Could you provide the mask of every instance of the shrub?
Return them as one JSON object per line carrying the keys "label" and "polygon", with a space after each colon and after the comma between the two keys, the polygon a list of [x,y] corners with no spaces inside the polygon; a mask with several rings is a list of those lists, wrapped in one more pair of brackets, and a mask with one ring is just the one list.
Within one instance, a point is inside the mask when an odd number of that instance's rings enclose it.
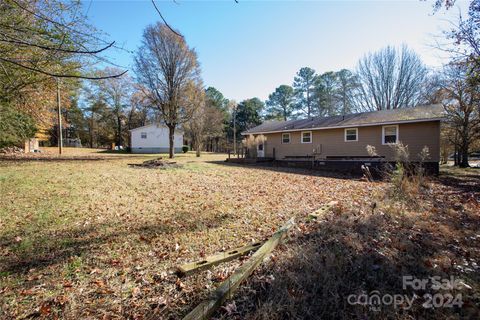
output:
{"label": "shrub", "polygon": [[182,148],[183,153],[187,153],[189,150],[189,146],[188,145],[184,145]]}
{"label": "shrub", "polygon": [[[424,162],[430,157],[428,147],[425,146],[418,155],[419,160],[418,164],[411,161],[408,146],[399,143],[390,145],[394,153],[395,166],[386,162],[383,171],[383,177],[391,183],[391,187],[387,194],[388,197],[395,200],[404,201],[414,203],[417,195],[427,186],[425,182],[425,171],[423,167]],[[372,157],[377,155],[375,147],[371,146],[367,146],[367,152]]]}
{"label": "shrub", "polygon": [[0,105],[0,147],[19,145],[23,144],[24,141],[28,139],[33,138],[37,130],[35,124],[34,120],[30,116],[23,113],[7,105]]}
{"label": "shrub", "polygon": [[379,155],[377,154],[375,146],[367,145],[366,148],[367,152],[371,157],[375,157]]}
{"label": "shrub", "polygon": [[247,136],[249,137],[244,138],[242,142],[245,147],[246,147],[248,151],[247,152],[249,158],[255,158],[256,156],[256,141],[254,136],[252,135]]}

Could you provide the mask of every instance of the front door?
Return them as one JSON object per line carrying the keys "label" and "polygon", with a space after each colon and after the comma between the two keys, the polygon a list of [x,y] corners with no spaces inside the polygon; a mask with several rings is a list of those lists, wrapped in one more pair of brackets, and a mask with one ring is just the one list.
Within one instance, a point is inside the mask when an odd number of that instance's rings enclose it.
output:
{"label": "front door", "polygon": [[264,157],[264,143],[259,143],[257,146],[257,157]]}

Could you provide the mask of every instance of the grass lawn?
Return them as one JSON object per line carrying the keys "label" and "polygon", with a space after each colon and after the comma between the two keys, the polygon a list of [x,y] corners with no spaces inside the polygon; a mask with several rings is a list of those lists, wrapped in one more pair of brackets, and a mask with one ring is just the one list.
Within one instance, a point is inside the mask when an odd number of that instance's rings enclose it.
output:
{"label": "grass lawn", "polygon": [[[64,161],[0,161],[0,319],[34,317],[73,319],[89,318],[100,319],[176,319],[185,315],[243,261],[236,261],[182,279],[170,272],[180,263],[267,238],[280,225],[293,216],[298,223],[288,242],[280,247],[273,256],[247,283],[227,308],[218,313],[217,317],[258,318],[313,317],[322,312],[325,318],[376,315],[362,306],[346,306],[345,296],[362,289],[373,290],[371,284],[383,281],[382,288],[390,290],[401,288],[401,274],[426,275],[443,274],[460,275],[471,287],[464,298],[473,306],[462,309],[474,313],[479,301],[478,265],[471,263],[480,257],[478,170],[464,175],[452,172],[443,180],[435,180],[426,199],[416,208],[389,203],[379,204],[372,210],[372,203],[388,188],[384,182],[369,183],[340,176],[297,170],[228,165],[222,162],[226,155],[206,154],[199,158],[190,153],[176,158],[181,167],[168,169],[132,168],[126,165],[154,158],[146,155],[104,154],[102,160]],[[338,208],[321,222],[307,222],[308,213],[333,200],[340,202]],[[464,315],[456,309],[444,315]],[[395,311],[393,317],[402,318],[402,314]]]}

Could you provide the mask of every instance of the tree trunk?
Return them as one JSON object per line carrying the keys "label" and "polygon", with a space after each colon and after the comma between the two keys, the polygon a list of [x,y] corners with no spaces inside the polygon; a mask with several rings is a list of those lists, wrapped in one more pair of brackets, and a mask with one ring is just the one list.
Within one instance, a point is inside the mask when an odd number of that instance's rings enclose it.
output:
{"label": "tree trunk", "polygon": [[460,160],[459,165],[461,168],[465,168],[469,167],[468,158],[468,145],[464,145],[466,144],[464,142],[463,144],[460,151],[461,155],[461,162]]}
{"label": "tree trunk", "polygon": [[117,117],[117,141],[116,141],[118,146],[121,146],[123,141],[122,136],[121,117]]}
{"label": "tree trunk", "polygon": [[196,157],[200,157],[201,153],[201,150],[202,144],[199,138],[195,143],[196,147]]}
{"label": "tree trunk", "polygon": [[309,89],[307,89],[307,118],[310,118],[311,112],[310,100],[310,96]]}
{"label": "tree trunk", "polygon": [[90,119],[89,134],[90,142],[89,140],[90,148],[93,148],[93,119]]}
{"label": "tree trunk", "polygon": [[169,158],[173,158],[174,156],[174,137],[175,125],[168,125],[169,131]]}

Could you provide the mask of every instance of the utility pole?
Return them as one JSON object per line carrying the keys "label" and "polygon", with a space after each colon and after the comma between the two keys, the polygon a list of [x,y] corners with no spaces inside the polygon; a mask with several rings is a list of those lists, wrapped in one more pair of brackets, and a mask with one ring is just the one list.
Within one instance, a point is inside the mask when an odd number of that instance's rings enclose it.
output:
{"label": "utility pole", "polygon": [[60,82],[59,78],[56,78],[57,86],[57,103],[58,123],[58,142],[59,154],[61,155],[63,151],[63,134],[62,129],[61,110],[60,91]]}
{"label": "utility pole", "polygon": [[233,107],[234,114],[233,121],[234,128],[233,129],[233,134],[234,152],[234,156],[237,152],[236,151],[237,147],[236,142],[236,120],[237,106],[236,101]]}

